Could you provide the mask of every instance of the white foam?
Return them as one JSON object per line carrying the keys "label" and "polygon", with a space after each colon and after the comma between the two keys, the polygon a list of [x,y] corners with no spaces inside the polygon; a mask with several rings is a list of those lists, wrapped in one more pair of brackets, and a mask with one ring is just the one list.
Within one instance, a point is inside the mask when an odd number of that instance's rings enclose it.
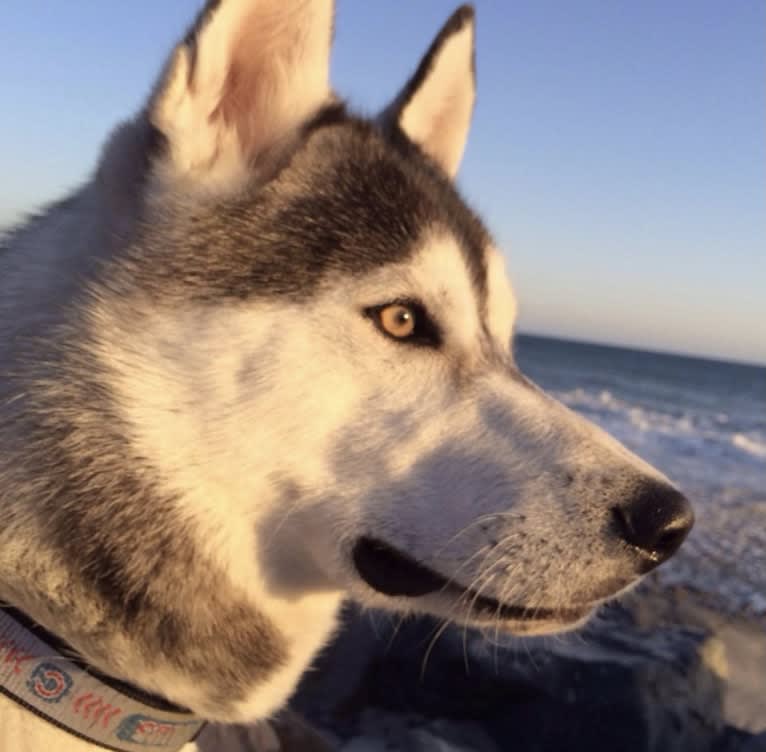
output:
{"label": "white foam", "polygon": [[740,427],[725,413],[700,410],[659,409],[617,397],[608,389],[577,388],[555,392],[555,396],[574,410],[581,412],[646,458],[677,479],[708,480],[717,486],[731,484],[762,488],[762,462],[766,457],[766,431]]}
{"label": "white foam", "polygon": [[745,434],[739,433],[734,433],[731,438],[731,443],[738,448],[756,457],[766,458],[766,443],[754,439]]}
{"label": "white foam", "polygon": [[672,435],[681,435],[686,436],[700,434],[700,427],[695,425],[694,416],[687,413],[677,416],[639,406],[616,397],[608,390],[601,390],[596,394],[579,387],[572,390],[559,392],[555,395],[571,408],[596,411],[601,415],[620,419],[642,432],[652,431]]}

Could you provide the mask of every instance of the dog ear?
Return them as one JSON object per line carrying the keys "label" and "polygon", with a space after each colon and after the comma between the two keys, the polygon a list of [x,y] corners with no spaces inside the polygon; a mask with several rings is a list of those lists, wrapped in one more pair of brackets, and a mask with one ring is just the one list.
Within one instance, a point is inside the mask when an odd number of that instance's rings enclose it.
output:
{"label": "dog ear", "polygon": [[384,126],[397,126],[404,133],[452,177],[456,174],[465,146],[475,99],[475,33],[474,10],[470,5],[464,5],[456,10],[438,34],[412,77],[398,96],[382,115]]}
{"label": "dog ear", "polygon": [[205,180],[228,179],[263,162],[294,134],[300,126],[330,100],[329,65],[333,16],[333,0],[210,0],[185,39],[174,51],[149,102],[148,116],[153,126],[166,138],[168,157],[163,166],[176,174]]}

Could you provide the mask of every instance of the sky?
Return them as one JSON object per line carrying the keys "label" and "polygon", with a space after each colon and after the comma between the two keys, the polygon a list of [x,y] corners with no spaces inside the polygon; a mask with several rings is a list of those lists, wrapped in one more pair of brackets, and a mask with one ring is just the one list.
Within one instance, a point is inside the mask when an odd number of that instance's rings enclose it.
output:
{"label": "sky", "polygon": [[[477,0],[478,99],[469,141],[458,181],[467,199],[483,216],[505,254],[520,304],[521,331],[654,349],[766,363],[766,4],[760,0],[641,0]],[[138,110],[165,57],[200,5],[193,0],[134,0],[125,4],[95,0],[4,0],[0,32],[0,170],[0,225],[78,185],[91,171],[106,134],[122,118]],[[452,0],[339,0],[332,74],[336,89],[361,111],[374,114],[399,90],[455,4]]]}

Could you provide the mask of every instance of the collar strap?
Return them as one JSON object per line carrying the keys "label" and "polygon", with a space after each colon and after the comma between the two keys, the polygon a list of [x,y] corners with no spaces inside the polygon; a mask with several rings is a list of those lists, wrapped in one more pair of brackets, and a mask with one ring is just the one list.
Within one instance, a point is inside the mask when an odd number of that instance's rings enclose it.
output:
{"label": "collar strap", "polygon": [[62,655],[62,642],[16,610],[0,605],[0,692],[64,731],[92,743],[116,752],[147,752],[152,749],[176,752],[196,737],[205,723],[189,711],[124,683],[102,675],[77,658]]}

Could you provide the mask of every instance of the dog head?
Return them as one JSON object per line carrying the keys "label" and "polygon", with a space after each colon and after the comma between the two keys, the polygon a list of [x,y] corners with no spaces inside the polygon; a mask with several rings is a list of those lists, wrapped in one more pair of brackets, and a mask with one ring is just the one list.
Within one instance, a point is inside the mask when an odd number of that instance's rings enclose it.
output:
{"label": "dog head", "polygon": [[[150,590],[175,560],[204,565],[235,591],[280,626],[277,612],[314,594],[350,594],[368,605],[429,612],[471,624],[494,624],[518,634],[563,630],[582,622],[598,603],[627,587],[675,552],[693,523],[689,504],[667,479],[598,429],[542,392],[518,371],[511,348],[516,306],[500,250],[454,186],[474,103],[474,14],[463,6],[450,18],[403,89],[374,120],[351,116],[331,91],[328,80],[332,11],[330,0],[223,0],[210,3],[166,67],[144,113],[112,138],[99,169],[97,187],[121,243],[100,267],[79,307],[71,372],[83,379],[83,362],[107,384],[108,426],[121,425],[137,488],[149,482],[164,504],[129,512],[148,501],[120,500],[120,483],[110,481],[110,508],[120,507],[119,524],[139,533],[151,522],[184,531],[194,548],[182,556],[168,543],[164,560],[145,549],[156,533],[109,545],[111,571],[140,552],[144,598],[133,610],[156,608],[172,599],[173,588]],[[80,455],[99,445],[98,432],[106,430],[95,414],[77,446]],[[88,474],[90,505],[99,478],[116,476],[110,469]],[[210,634],[226,630],[224,609],[211,619]],[[98,536],[111,540],[113,524],[101,513]],[[102,453],[90,465],[101,468],[118,453]],[[192,616],[199,619],[207,592],[201,590]],[[82,561],[81,572],[98,571],[98,561]],[[90,510],[69,524],[86,525]],[[133,563],[121,576],[134,582]],[[83,545],[70,558],[87,556]]]}

